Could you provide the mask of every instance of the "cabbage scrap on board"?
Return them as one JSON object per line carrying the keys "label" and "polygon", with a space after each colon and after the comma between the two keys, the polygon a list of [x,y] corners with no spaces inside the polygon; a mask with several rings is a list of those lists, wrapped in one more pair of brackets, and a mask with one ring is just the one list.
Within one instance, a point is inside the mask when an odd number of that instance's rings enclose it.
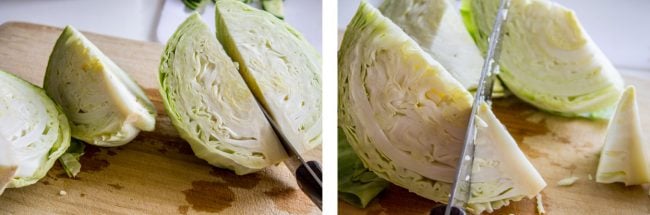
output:
{"label": "cabbage scrap on board", "polygon": [[73,137],[93,145],[112,147],[126,144],[136,137],[140,130],[154,131],[156,110],[141,88],[120,68],[84,36],[71,26],[67,26],[58,39],[50,56],[43,85],[47,93],[56,103],[60,105],[69,119]]}
{"label": "cabbage scrap on board", "polygon": [[[523,100],[541,109],[561,115],[597,118],[608,118],[623,89],[623,81],[619,73],[583,29],[573,11],[548,0],[512,0],[508,15],[508,20],[505,24],[502,39],[502,49],[499,62],[501,71],[499,77],[511,92]],[[487,47],[487,42],[498,6],[500,0],[463,0],[461,8],[468,29],[481,49],[485,51]]]}
{"label": "cabbage scrap on board", "polygon": [[618,103],[617,108],[613,117],[609,123],[604,145],[602,149],[596,175],[596,181],[599,183],[608,183],[621,182],[627,185],[636,185],[650,183],[650,145],[643,138],[643,133],[641,126],[634,87],[628,86],[625,90]]}
{"label": "cabbage scrap on board", "polygon": [[[57,159],[66,151],[70,143],[70,130],[67,119],[63,112],[46,94],[44,90],[6,72],[0,71],[0,109],[0,186],[4,188],[7,178],[11,178],[6,188],[15,188],[27,186],[35,183],[46,175]],[[17,166],[14,172],[10,171]]]}
{"label": "cabbage scrap on board", "polygon": [[[339,123],[353,149],[368,168],[380,177],[429,199],[440,202],[447,201],[463,142],[466,127],[472,104],[472,95],[441,65],[423,50],[396,25],[367,3],[363,1],[347,28],[339,52]],[[479,115],[483,122],[479,130],[480,139],[477,143],[471,195],[467,208],[474,213],[489,212],[525,197],[532,198],[544,188],[545,182],[519,149],[514,140],[487,106],[483,106]]]}
{"label": "cabbage scrap on board", "polygon": [[[477,86],[481,71],[484,61],[481,53],[464,26],[460,15],[453,3],[449,0],[385,0],[379,8],[383,15],[390,19],[419,44],[422,49],[428,53],[435,59],[457,80],[468,90],[475,90]],[[504,96],[504,90],[498,79],[495,82],[493,93],[494,96]]]}
{"label": "cabbage scrap on board", "polygon": [[239,64],[239,72],[256,98],[260,101],[272,117],[278,124],[280,129],[299,152],[305,152],[321,144],[322,140],[321,135],[321,109],[321,60],[319,54],[299,32],[285,22],[268,13],[251,7],[238,1],[228,0],[221,0],[216,2],[216,21],[217,37],[233,60]]}
{"label": "cabbage scrap on board", "polygon": [[198,14],[194,13],[185,22],[181,24],[168,42],[161,61],[159,73],[160,90],[167,112],[182,138],[189,142],[195,154],[215,166],[230,169],[241,175],[257,171],[263,168],[280,162],[286,155],[273,130],[260,109],[251,92],[238,72],[236,65],[232,62],[207,25],[203,22]]}
{"label": "cabbage scrap on board", "polygon": [[348,143],[344,132],[339,127],[338,134],[338,196],[343,200],[357,207],[364,208],[380,193],[391,183],[379,177],[374,173],[367,169]]}

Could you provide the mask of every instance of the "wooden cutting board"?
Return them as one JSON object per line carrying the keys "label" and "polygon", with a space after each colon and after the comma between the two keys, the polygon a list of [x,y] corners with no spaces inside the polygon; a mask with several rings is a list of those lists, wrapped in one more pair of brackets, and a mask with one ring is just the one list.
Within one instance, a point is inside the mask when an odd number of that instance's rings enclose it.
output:
{"label": "wooden cutting board", "polygon": [[[589,179],[589,175],[595,177],[600,150],[606,133],[607,121],[602,121],[561,117],[542,112],[512,96],[505,99],[496,99],[493,106],[496,115],[512,134],[523,151],[548,184],[542,192],[544,208],[549,215],[561,214],[650,214],[650,198],[647,191],[640,186],[626,187],[622,184],[601,184]],[[359,209],[339,200],[339,214],[426,214],[437,203],[418,196],[402,188],[392,185],[375,199],[366,209]],[[636,91],[643,130],[649,138],[650,126],[650,71],[638,71],[619,69],[627,84],[636,86]],[[524,199],[494,212],[493,214],[536,214],[536,200]],[[581,177],[573,186],[561,187],[557,185],[557,181],[572,176]]]}
{"label": "wooden cutting board", "polygon": [[[69,179],[58,163],[48,172],[47,176],[34,185],[16,189],[7,189],[0,198],[0,214],[200,214],[209,213],[232,214],[320,214],[320,212],[299,189],[290,172],[283,164],[267,168],[261,172],[244,176],[238,176],[229,171],[212,167],[206,162],[194,156],[189,145],[180,138],[165,114],[158,91],[157,77],[158,65],[163,49],[163,44],[133,41],[89,33],[84,34],[109,57],[132,76],[146,91],[158,110],[157,124],[155,132],[143,132],[133,141],[125,146],[114,148],[101,148],[88,145],[81,160],[82,168],[77,178]],[[62,29],[53,27],[23,23],[6,23],[0,26],[0,69],[17,75],[37,85],[41,85],[50,52]],[[321,160],[321,148],[309,152],[308,158]],[[64,190],[67,195],[59,195]]]}

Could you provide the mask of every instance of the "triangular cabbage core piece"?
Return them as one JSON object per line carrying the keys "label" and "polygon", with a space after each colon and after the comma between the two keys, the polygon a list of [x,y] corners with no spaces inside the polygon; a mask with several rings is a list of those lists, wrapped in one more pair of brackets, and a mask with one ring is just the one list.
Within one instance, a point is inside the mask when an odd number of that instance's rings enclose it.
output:
{"label": "triangular cabbage core piece", "polygon": [[596,177],[596,181],[600,183],[608,183],[621,182],[627,185],[634,185],[650,183],[650,145],[643,138],[641,126],[634,87],[628,86],[625,90],[618,103],[617,108],[613,117],[609,123],[604,145],[601,152]]}

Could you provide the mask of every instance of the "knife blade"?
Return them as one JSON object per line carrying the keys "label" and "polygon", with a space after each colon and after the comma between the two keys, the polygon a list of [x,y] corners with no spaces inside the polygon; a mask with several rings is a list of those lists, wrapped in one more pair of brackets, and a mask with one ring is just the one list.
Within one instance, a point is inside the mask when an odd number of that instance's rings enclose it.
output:
{"label": "knife blade", "polygon": [[494,80],[499,70],[498,59],[500,52],[500,38],[503,25],[507,18],[508,11],[510,4],[510,0],[500,0],[498,9],[491,33],[488,39],[488,51],[482,68],[477,90],[476,91],[468,123],[463,146],[462,153],[458,162],[456,174],[447,205],[443,205],[437,207],[431,210],[431,214],[440,214],[444,206],[444,215],[461,214],[466,214],[465,209],[465,205],[469,202],[471,187],[471,172],[474,160],[475,142],[477,135],[476,119],[479,105],[484,102],[491,104],[491,99]]}
{"label": "knife blade", "polygon": [[261,103],[256,96],[255,98],[256,102],[274,131],[284,149],[289,157],[284,162],[295,177],[299,186],[303,191],[318,208],[322,210],[322,174],[320,164],[316,161],[306,161],[295,148],[284,134],[278,124]]}

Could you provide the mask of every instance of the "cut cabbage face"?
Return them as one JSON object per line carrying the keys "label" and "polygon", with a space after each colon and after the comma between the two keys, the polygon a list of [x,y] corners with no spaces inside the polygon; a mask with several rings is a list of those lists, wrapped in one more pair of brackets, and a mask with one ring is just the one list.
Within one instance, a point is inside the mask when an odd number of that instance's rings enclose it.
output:
{"label": "cut cabbage face", "polygon": [[322,141],[321,134],[321,66],[320,55],[306,40],[300,33],[283,21],[266,12],[251,7],[238,1],[228,0],[222,0],[216,2],[216,21],[217,36],[227,52],[239,65],[240,73],[253,93],[279,125],[280,129],[299,152],[303,152],[320,145]]}
{"label": "cut cabbage face", "polygon": [[[379,8],[383,15],[390,19],[419,44],[421,48],[432,56],[437,61],[457,80],[468,90],[476,90],[482,67],[484,61],[480,51],[465,28],[460,15],[451,1],[447,0],[386,0]],[[504,94],[503,89],[498,80],[495,81],[495,87],[493,92],[495,96],[500,96]]]}
{"label": "cut cabbage face", "polygon": [[[349,143],[366,166],[380,177],[429,199],[441,202],[447,201],[461,149],[473,99],[469,92],[436,61],[427,54],[397,26],[381,15],[379,11],[363,1],[347,29],[339,53],[339,124],[347,135]],[[473,170],[472,196],[467,207],[474,212],[491,211],[507,204],[512,200],[535,196],[546,185],[541,177],[518,148],[514,140],[487,107],[483,106],[479,115],[485,123],[479,130],[480,139],[477,143],[475,164]]]}
{"label": "cut cabbage face", "polygon": [[287,156],[252,94],[239,74],[235,65],[227,55],[213,34],[197,13],[195,13],[179,26],[176,32],[168,42],[160,66],[159,78],[161,86],[160,90],[167,112],[182,138],[188,141],[197,156],[216,166],[233,170],[238,174],[247,174],[279,162]]}
{"label": "cut cabbage face", "polygon": [[10,175],[12,166],[17,166],[7,187],[11,188],[27,186],[35,183],[40,179],[45,176],[56,160],[66,151],[70,143],[70,130],[67,119],[62,111],[46,94],[42,89],[6,72],[0,71],[0,109],[0,140],[0,152],[0,185]]}
{"label": "cut cabbage face", "polygon": [[140,87],[120,68],[79,32],[71,26],[67,26],[62,33],[56,43],[49,60],[44,82],[44,88],[49,96],[62,107],[69,119],[73,137],[87,143],[99,146],[119,146],[127,143],[136,137],[140,130],[150,131],[154,129],[156,112],[151,102],[146,96]]}
{"label": "cut cabbage face", "polygon": [[[508,16],[508,20],[505,24],[502,39],[502,49],[499,62],[501,70],[499,76],[510,91],[523,100],[541,109],[567,116],[608,117],[623,88],[623,81],[620,75],[583,29],[573,11],[547,0],[512,0]],[[479,1],[463,0],[462,11],[468,28],[479,46],[484,52],[487,48],[487,42],[498,6],[500,0],[483,0]]]}
{"label": "cut cabbage face", "polygon": [[634,185],[650,183],[650,145],[643,138],[634,87],[628,86],[619,101],[614,117],[610,120],[604,146],[602,149],[596,175],[596,181],[600,183],[608,183],[621,182],[627,185]]}

